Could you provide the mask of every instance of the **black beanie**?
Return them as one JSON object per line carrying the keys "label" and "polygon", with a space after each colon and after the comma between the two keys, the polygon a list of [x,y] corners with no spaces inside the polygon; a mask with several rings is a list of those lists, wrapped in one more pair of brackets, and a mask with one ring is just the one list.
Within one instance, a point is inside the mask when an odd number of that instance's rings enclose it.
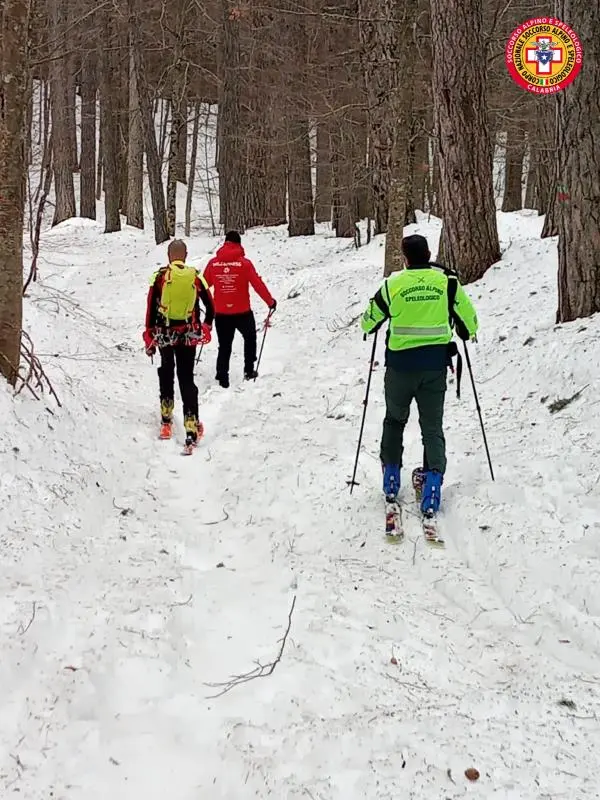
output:
{"label": "black beanie", "polygon": [[241,244],[241,239],[240,234],[236,231],[228,231],[225,236],[225,241],[238,244]]}

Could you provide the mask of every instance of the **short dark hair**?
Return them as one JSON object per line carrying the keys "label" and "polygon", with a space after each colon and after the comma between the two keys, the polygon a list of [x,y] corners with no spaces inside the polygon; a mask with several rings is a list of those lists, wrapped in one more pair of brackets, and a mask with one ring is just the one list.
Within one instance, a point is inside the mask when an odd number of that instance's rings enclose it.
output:
{"label": "short dark hair", "polygon": [[241,244],[241,239],[240,234],[236,231],[233,230],[226,233],[225,237],[225,241],[234,243]]}
{"label": "short dark hair", "polygon": [[402,251],[410,267],[411,266],[428,264],[430,260],[431,255],[426,238],[417,234],[409,236],[402,239]]}
{"label": "short dark hair", "polygon": [[179,253],[187,255],[187,247],[184,241],[180,239],[174,239],[169,243],[168,248],[168,252],[169,258],[174,253]]}

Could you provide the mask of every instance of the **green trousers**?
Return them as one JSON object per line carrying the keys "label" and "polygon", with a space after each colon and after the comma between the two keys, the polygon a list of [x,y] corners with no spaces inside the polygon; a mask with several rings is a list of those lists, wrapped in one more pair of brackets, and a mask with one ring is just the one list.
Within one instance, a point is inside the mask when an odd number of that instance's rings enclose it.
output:
{"label": "green trousers", "polygon": [[404,430],[409,417],[411,403],[414,398],[417,404],[425,456],[424,468],[438,471],[444,474],[446,469],[446,448],[443,427],[443,414],[446,389],[446,369],[438,370],[403,372],[387,367],[385,375],[385,388],[386,414],[383,426],[380,455],[383,464],[395,464],[402,465]]}

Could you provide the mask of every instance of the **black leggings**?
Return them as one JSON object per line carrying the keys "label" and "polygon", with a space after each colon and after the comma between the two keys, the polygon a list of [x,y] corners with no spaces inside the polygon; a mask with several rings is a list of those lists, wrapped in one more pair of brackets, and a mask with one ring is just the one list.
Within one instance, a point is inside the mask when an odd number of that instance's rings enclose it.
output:
{"label": "black leggings", "polygon": [[175,365],[182,400],[184,417],[192,416],[198,419],[198,390],[194,380],[194,371],[196,347],[185,345],[176,345],[160,348],[161,364],[158,370],[161,403],[162,401],[174,403],[174,387]]}
{"label": "black leggings", "polygon": [[244,341],[244,373],[249,374],[253,371],[257,350],[257,338],[255,318],[252,311],[239,314],[216,314],[215,323],[219,346],[217,359],[216,372],[217,380],[228,378],[230,360],[233,342],[236,330],[240,332]]}

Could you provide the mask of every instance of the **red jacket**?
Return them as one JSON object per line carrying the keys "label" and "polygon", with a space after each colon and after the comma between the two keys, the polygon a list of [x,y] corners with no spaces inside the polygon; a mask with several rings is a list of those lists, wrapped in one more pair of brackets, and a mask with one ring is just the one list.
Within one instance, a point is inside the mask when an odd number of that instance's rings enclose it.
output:
{"label": "red jacket", "polygon": [[204,278],[209,287],[214,286],[214,305],[216,314],[237,314],[247,312],[251,310],[249,291],[249,285],[253,288],[265,303],[270,307],[274,300],[263,281],[257,273],[251,261],[245,257],[245,252],[242,245],[231,242],[226,242],[219,249],[215,257],[210,260],[204,272]]}

